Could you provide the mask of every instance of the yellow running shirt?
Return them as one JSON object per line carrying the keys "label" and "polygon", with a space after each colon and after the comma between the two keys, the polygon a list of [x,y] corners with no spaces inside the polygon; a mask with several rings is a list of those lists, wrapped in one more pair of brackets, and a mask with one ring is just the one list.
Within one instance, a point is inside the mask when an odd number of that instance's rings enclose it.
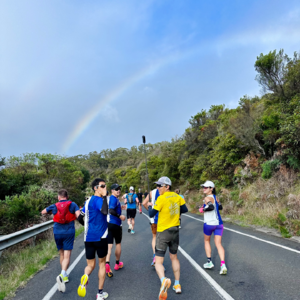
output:
{"label": "yellow running shirt", "polygon": [[158,197],[153,208],[159,212],[158,222],[157,226],[157,230],[158,232],[162,232],[169,228],[180,225],[179,219],[180,217],[180,206],[184,205],[186,203],[184,199],[177,194],[173,192],[165,192],[164,194]]}

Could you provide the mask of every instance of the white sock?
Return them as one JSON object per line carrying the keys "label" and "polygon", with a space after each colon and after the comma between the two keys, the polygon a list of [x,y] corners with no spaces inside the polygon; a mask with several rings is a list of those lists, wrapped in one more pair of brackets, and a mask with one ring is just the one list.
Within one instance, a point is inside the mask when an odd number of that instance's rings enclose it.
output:
{"label": "white sock", "polygon": [[62,270],[61,273],[64,277],[68,277],[68,275],[66,271],[64,270]]}

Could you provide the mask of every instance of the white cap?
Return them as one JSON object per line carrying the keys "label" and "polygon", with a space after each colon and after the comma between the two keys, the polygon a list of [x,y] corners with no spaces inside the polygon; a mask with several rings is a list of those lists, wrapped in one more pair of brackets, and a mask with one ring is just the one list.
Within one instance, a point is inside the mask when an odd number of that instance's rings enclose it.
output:
{"label": "white cap", "polygon": [[171,186],[172,185],[171,180],[167,177],[166,176],[159,178],[160,179],[156,182],[154,183],[161,185],[167,185]]}
{"label": "white cap", "polygon": [[129,190],[134,190],[134,187],[132,185]]}
{"label": "white cap", "polygon": [[200,186],[203,187],[210,187],[215,188],[215,186],[213,182],[211,181],[206,181],[205,183]]}

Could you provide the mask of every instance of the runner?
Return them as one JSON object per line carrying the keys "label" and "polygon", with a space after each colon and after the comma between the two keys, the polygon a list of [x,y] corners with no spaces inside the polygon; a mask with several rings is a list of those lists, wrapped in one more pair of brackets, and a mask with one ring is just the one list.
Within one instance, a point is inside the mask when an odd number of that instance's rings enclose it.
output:
{"label": "runner", "polygon": [[114,268],[116,271],[123,268],[123,262],[120,262],[121,251],[122,231],[122,222],[126,219],[124,215],[122,215],[122,209],[126,209],[126,206],[124,205],[121,206],[120,202],[118,198],[121,192],[121,187],[117,184],[113,184],[111,187],[111,195],[109,199],[109,205],[108,238],[107,236],[108,242],[108,253],[106,257],[106,273],[109,278],[113,276],[113,272],[111,271],[110,264],[110,258],[113,245],[113,241],[115,238],[116,247],[115,251],[116,261]]}
{"label": "runner", "polygon": [[173,289],[177,295],[181,293],[181,286],[179,281],[180,277],[180,263],[177,257],[177,253],[179,242],[179,218],[181,213],[186,213],[188,210],[185,204],[185,200],[175,193],[170,191],[171,185],[172,185],[171,180],[167,177],[162,177],[156,182],[160,195],[156,201],[155,205],[152,209],[153,203],[148,203],[149,215],[150,218],[154,217],[159,211],[159,215],[157,227],[157,233],[155,251],[156,261],[155,265],[156,271],[161,281],[161,286],[158,298],[163,300],[167,299],[167,291],[171,284],[171,280],[165,277],[163,264],[164,258],[167,248],[169,248],[170,257],[175,278]]}
{"label": "runner", "polygon": [[[157,227],[158,217],[159,213],[158,213],[152,218],[150,218],[150,222],[152,234],[152,242],[153,256],[153,260],[151,264],[151,266],[155,267],[155,245],[156,241]],[[159,192],[158,188],[154,189],[155,190],[150,191],[150,196],[151,202],[152,202],[154,206],[157,199],[159,196]],[[147,195],[143,202],[143,206],[148,210],[148,208],[149,196]]]}
{"label": "runner", "polygon": [[137,193],[137,195],[139,202],[138,204],[139,208],[139,213],[142,214],[142,208],[143,196],[144,196],[140,188],[139,189],[139,193]]}
{"label": "runner", "polygon": [[58,193],[58,203],[53,204],[46,208],[40,213],[44,214],[48,214],[52,213],[54,216],[53,220],[54,224],[53,231],[56,244],[59,251],[60,257],[60,262],[62,270],[60,275],[58,275],[56,279],[58,284],[58,289],[61,293],[66,291],[65,283],[69,282],[67,271],[70,262],[71,250],[72,252],[75,236],[75,229],[74,220],[80,215],[80,211],[78,205],[72,201],[68,200],[68,193],[66,189],[61,189]]}
{"label": "runner", "polygon": [[136,204],[137,196],[134,191],[134,186],[133,188],[131,185],[129,194],[125,197],[124,203],[127,204],[127,215],[128,231],[129,233],[133,234],[135,233],[134,228],[135,224],[136,208]]}
{"label": "runner", "polygon": [[204,225],[203,227],[204,235],[205,251],[207,256],[208,262],[204,264],[204,268],[209,269],[213,269],[214,265],[211,260],[211,250],[210,239],[213,232],[214,234],[214,239],[218,252],[221,262],[220,275],[227,275],[227,269],[225,263],[225,251],[221,243],[222,239],[223,229],[223,222],[220,215],[219,210],[222,210],[222,206],[219,202],[219,200],[216,196],[216,192],[214,183],[210,181],[206,181],[202,186],[204,194],[206,194],[206,198],[203,200],[204,202],[203,206],[199,209],[200,213],[204,213]]}
{"label": "runner", "polygon": [[[175,189],[175,193],[176,193],[181,197],[184,199],[184,196],[180,194],[180,189]],[[181,229],[181,216],[179,219],[180,222],[179,229]]]}
{"label": "runner", "polygon": [[89,276],[95,268],[96,264],[95,254],[96,252],[99,260],[99,288],[96,300],[102,300],[107,298],[108,294],[102,291],[105,279],[105,267],[106,257],[108,250],[108,240],[107,242],[108,228],[107,221],[108,207],[106,195],[107,193],[105,181],[97,177],[92,183],[92,189],[96,192],[86,203],[78,219],[81,224],[84,223],[85,229],[84,237],[87,266],[84,271],[85,273],[81,278],[81,282],[78,288],[78,295],[81,297],[85,297],[86,293],[86,287],[88,283]]}

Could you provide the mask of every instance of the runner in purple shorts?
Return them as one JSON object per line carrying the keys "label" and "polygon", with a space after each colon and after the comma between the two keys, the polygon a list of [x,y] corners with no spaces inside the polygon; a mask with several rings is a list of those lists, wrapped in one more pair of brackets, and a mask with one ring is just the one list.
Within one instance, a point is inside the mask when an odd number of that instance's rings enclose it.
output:
{"label": "runner in purple shorts", "polygon": [[221,243],[222,239],[223,229],[223,222],[220,215],[219,210],[222,210],[222,206],[219,202],[219,200],[216,196],[215,186],[213,182],[207,181],[201,185],[203,191],[206,196],[203,206],[199,209],[200,213],[204,213],[204,227],[203,225],[204,237],[205,251],[207,256],[208,262],[204,264],[204,268],[209,269],[213,269],[214,265],[211,260],[211,250],[210,239],[213,232],[214,234],[214,239],[221,261],[221,265],[220,274],[223,275],[227,274],[227,269],[225,263],[225,251]]}

